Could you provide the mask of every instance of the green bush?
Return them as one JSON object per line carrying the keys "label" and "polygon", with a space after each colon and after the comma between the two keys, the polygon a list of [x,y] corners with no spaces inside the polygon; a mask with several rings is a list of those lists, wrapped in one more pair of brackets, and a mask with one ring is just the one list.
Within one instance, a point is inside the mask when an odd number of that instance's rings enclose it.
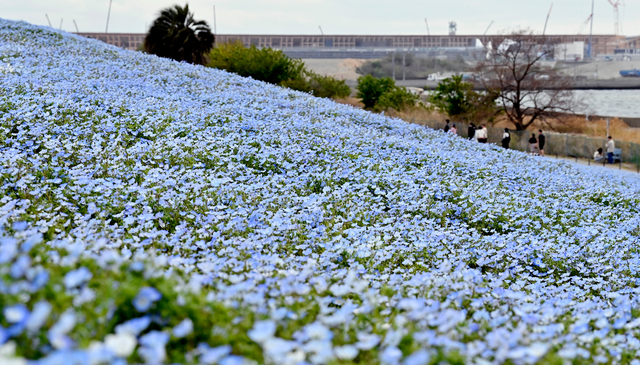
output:
{"label": "green bush", "polygon": [[492,119],[497,114],[497,109],[495,104],[496,96],[492,93],[481,93],[474,90],[472,83],[464,82],[461,75],[457,75],[445,79],[440,82],[435,90],[429,97],[429,102],[435,107],[449,116],[467,120],[477,120]]}
{"label": "green bush", "polygon": [[429,98],[429,102],[437,108],[450,116],[455,116],[468,113],[472,107],[470,100],[473,92],[473,85],[462,80],[462,76],[455,75],[440,82]]}
{"label": "green bush", "polygon": [[246,77],[251,77],[258,80],[278,85],[295,80],[303,80],[305,68],[302,60],[289,58],[281,51],[268,48],[264,48],[260,49],[254,46],[247,48],[241,42],[220,44],[212,50],[208,66],[225,70]]}
{"label": "green bush", "polygon": [[380,98],[377,105],[378,109],[383,110],[390,108],[400,111],[408,109],[414,107],[418,101],[419,97],[408,91],[402,87],[395,87],[394,89],[383,94]]}
{"label": "green bush", "polygon": [[301,91],[311,93],[315,96],[329,98],[338,98],[350,96],[351,90],[345,81],[336,79],[330,76],[322,76],[306,69],[304,64],[301,60],[288,57],[281,51],[268,48],[259,49],[254,46],[247,48],[240,42],[228,43],[218,45],[211,53],[208,66],[225,70],[239,75]]}
{"label": "green bush", "polygon": [[360,98],[366,109],[376,111],[382,111],[390,108],[401,111],[415,106],[418,101],[418,97],[407,90],[403,87],[397,87],[391,78],[376,78],[370,75],[366,75],[358,78],[357,93],[356,97]]}
{"label": "green bush", "polygon": [[386,77],[380,78],[376,78],[370,75],[366,75],[358,78],[357,93],[357,97],[361,99],[365,109],[374,109],[378,103],[381,96],[387,92],[392,91],[396,88],[394,80]]}
{"label": "green bush", "polygon": [[308,79],[308,84],[314,96],[328,98],[343,98],[348,97],[351,93],[351,88],[346,84],[344,80],[339,80],[333,77],[320,75],[311,71],[307,71]]}

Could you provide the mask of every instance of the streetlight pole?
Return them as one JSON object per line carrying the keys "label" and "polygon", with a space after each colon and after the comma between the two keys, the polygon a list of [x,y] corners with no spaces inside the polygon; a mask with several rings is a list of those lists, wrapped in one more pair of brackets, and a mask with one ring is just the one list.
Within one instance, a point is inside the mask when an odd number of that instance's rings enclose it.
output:
{"label": "streetlight pole", "polygon": [[590,27],[589,46],[589,59],[592,59],[593,57],[592,39],[593,37],[593,28],[594,8],[594,0],[592,0],[592,5],[591,22]]}

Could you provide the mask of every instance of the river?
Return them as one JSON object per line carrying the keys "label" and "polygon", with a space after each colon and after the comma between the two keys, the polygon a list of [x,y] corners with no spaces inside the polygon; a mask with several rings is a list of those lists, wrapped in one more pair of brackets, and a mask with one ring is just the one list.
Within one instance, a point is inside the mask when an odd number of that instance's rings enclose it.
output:
{"label": "river", "polygon": [[574,90],[575,93],[578,98],[584,98],[586,105],[585,110],[579,110],[578,113],[583,114],[617,117],[628,118],[640,118],[640,90]]}

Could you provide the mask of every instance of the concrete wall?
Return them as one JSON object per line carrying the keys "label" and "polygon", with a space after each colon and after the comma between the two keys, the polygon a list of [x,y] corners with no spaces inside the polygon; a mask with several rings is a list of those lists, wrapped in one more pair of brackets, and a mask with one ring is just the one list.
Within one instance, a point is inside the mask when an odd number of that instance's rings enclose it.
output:
{"label": "concrete wall", "polygon": [[[560,133],[545,131],[544,133],[546,137],[545,152],[548,155],[557,155],[584,158],[592,158],[595,151],[599,148],[604,148],[607,140],[603,138],[589,137],[584,135]],[[635,143],[615,141],[616,148],[622,148],[622,162],[640,163],[640,145]],[[531,136],[531,131],[520,131],[510,130],[511,138],[510,148],[516,150],[528,152],[529,145],[528,140]],[[488,131],[488,143],[501,144],[502,135],[504,131],[504,128],[487,127]],[[433,120],[417,120],[413,119],[407,121],[427,126],[434,129],[443,129],[446,123]],[[467,139],[468,124],[455,122],[459,136]]]}

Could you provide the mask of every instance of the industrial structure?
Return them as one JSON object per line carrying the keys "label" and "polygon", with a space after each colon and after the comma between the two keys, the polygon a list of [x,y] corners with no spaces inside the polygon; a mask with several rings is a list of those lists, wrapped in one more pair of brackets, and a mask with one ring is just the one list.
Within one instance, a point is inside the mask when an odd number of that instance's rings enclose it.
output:
{"label": "industrial structure", "polygon": [[[267,47],[283,50],[287,54],[293,57],[306,58],[379,58],[389,53],[398,52],[412,52],[419,56],[421,55],[431,57],[442,55],[452,52],[464,55],[477,51],[480,47],[503,37],[496,35],[241,35],[217,34],[216,43],[241,42],[246,46]],[[628,39],[623,36],[609,35],[592,35],[593,55],[623,53],[617,50],[627,50],[640,45],[637,37]],[[78,33],[79,35],[100,40],[113,45],[127,49],[135,50],[140,48],[144,40],[145,34],[137,33]],[[546,41],[555,44],[572,44],[576,42],[584,42],[585,46],[589,44],[590,35],[545,35]]]}

